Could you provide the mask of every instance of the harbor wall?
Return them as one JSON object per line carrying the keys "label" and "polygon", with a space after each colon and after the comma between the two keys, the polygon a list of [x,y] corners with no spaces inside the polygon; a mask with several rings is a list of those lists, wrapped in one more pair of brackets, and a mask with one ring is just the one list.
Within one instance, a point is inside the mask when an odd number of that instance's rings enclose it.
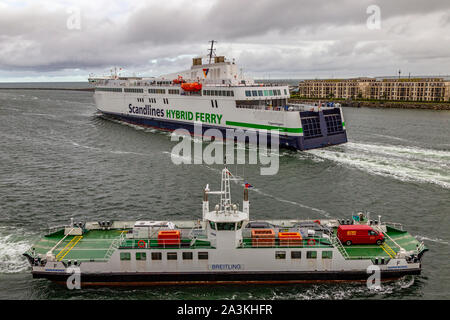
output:
{"label": "harbor wall", "polygon": [[293,98],[288,101],[294,103],[316,103],[320,101],[323,102],[331,102],[340,103],[344,107],[358,107],[381,108],[387,108],[410,109],[415,109],[438,110],[450,110],[450,103],[442,102],[420,102],[398,101],[374,101],[372,100],[368,101],[360,100],[352,101],[336,99],[303,99]]}

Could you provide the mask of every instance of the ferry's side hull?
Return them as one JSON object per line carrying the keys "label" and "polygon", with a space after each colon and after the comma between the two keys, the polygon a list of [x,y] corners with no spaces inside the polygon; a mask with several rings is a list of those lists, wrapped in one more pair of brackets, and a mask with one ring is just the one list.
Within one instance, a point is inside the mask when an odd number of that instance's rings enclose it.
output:
{"label": "ferry's side hull", "polygon": [[[345,130],[343,133],[322,137],[307,139],[303,136],[279,135],[279,144],[283,147],[301,150],[305,150],[324,147],[332,145],[342,144],[347,142],[347,136]],[[194,125],[193,123],[178,121],[163,120],[156,118],[148,118],[101,111],[106,117],[108,117],[129,123],[141,126],[155,128],[168,131],[173,131],[177,129],[186,129],[192,134],[194,134]],[[221,130],[223,137],[226,137],[226,127],[222,127],[207,125],[202,125],[202,135],[207,130],[211,128]],[[268,139],[268,145],[272,142],[269,134]],[[258,138],[259,140],[259,133],[257,130]]]}
{"label": "ferry's side hull", "polygon": [[[130,273],[82,274],[80,280],[82,286],[137,286],[168,285],[218,284],[240,284],[244,283],[263,284],[276,284],[291,283],[324,282],[345,281],[343,282],[362,281],[366,281],[370,275],[364,271],[278,271],[276,272],[228,272],[214,273],[210,272],[204,273],[197,272],[155,273]],[[386,280],[397,279],[407,275],[420,275],[421,269],[390,270],[384,270],[380,272],[381,280]],[[33,278],[45,278],[62,284],[65,283],[69,275],[62,273],[40,272],[33,272]]]}

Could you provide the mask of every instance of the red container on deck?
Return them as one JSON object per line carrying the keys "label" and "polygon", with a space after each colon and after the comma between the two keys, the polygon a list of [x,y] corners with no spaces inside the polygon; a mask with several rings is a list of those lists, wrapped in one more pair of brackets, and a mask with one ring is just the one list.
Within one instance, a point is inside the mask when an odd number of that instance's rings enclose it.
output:
{"label": "red container on deck", "polygon": [[302,244],[302,236],[297,232],[279,232],[278,235],[280,246],[301,246]]}
{"label": "red container on deck", "polygon": [[158,245],[180,245],[181,239],[181,235],[179,230],[162,230],[158,232]]}
{"label": "red container on deck", "polygon": [[273,229],[253,229],[252,232],[252,246],[255,247],[273,247],[275,244],[275,234]]}

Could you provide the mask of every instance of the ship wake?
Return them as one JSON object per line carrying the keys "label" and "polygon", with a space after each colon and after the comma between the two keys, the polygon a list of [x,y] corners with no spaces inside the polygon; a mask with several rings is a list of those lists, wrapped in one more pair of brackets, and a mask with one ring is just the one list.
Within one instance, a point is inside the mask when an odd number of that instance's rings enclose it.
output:
{"label": "ship wake", "polygon": [[350,142],[342,146],[322,149],[311,150],[307,152],[317,158],[333,161],[341,165],[356,168],[371,174],[388,177],[407,182],[422,183],[431,183],[446,189],[450,189],[450,151],[427,149],[409,146],[403,146]]}
{"label": "ship wake", "polygon": [[27,261],[23,254],[27,250],[29,249],[33,242],[29,234],[28,237],[25,230],[8,227],[4,226],[0,226],[0,273],[19,273],[27,270],[29,266]]}

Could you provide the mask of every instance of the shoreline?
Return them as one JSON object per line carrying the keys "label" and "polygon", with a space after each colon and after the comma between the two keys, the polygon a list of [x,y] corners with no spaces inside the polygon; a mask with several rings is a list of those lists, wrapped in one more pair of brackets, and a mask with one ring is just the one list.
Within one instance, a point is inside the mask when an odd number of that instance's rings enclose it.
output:
{"label": "shoreline", "polygon": [[29,87],[25,88],[21,88],[13,87],[15,88],[0,87],[0,90],[39,90],[64,91],[86,91],[93,92],[94,90],[94,88],[33,88]]}
{"label": "shoreline", "polygon": [[320,101],[324,102],[329,101],[339,103],[344,107],[351,107],[355,108],[364,107],[373,108],[396,109],[411,109],[434,110],[446,110],[450,111],[450,103],[446,102],[424,102],[402,101],[371,101],[359,100],[353,101],[330,99],[310,99],[290,98],[288,102],[297,103],[312,103]]}

